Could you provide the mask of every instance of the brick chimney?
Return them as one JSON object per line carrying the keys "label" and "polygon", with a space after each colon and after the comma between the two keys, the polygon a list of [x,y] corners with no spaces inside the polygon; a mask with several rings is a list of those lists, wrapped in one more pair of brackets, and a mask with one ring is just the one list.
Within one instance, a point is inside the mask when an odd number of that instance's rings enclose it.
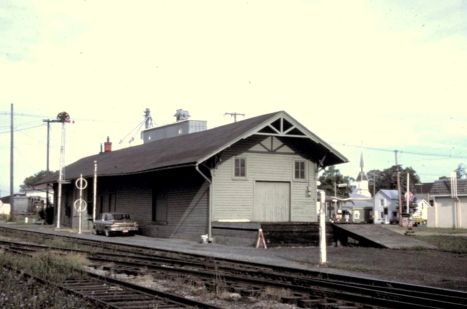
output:
{"label": "brick chimney", "polygon": [[112,150],[112,143],[110,141],[109,137],[107,137],[107,141],[104,144],[104,152],[111,152]]}

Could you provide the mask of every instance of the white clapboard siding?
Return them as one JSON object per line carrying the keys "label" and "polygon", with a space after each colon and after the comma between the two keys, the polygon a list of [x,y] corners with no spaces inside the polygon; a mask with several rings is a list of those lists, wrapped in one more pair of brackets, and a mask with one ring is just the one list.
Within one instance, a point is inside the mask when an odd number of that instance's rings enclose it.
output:
{"label": "white clapboard siding", "polygon": [[[288,182],[290,186],[290,212],[289,217],[291,221],[316,221],[316,177],[315,172],[316,164],[291,151],[289,147],[285,146],[279,149],[287,153],[271,152],[257,144],[261,141],[266,145],[270,142],[264,138],[255,137],[238,143],[223,153],[221,162],[214,171],[212,186],[213,193],[212,198],[213,220],[247,220],[254,221],[255,185],[256,181],[271,182]],[[294,164],[295,160],[306,160],[307,180],[294,181]],[[246,178],[234,178],[234,163],[235,157],[241,157],[246,159]],[[273,140],[273,147],[278,148],[280,140]]]}

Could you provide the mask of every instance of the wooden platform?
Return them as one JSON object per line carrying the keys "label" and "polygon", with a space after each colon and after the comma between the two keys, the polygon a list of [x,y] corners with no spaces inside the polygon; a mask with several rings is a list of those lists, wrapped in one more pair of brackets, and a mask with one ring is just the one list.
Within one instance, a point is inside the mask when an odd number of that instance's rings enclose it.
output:
{"label": "wooden platform", "polygon": [[412,236],[406,236],[390,230],[380,225],[372,224],[334,224],[335,237],[339,240],[342,245],[346,245],[347,243],[356,242],[357,245],[371,247],[396,249],[411,248],[421,248],[434,249],[435,247],[422,241],[416,239]]}
{"label": "wooden platform", "polygon": [[[261,222],[233,223],[215,222],[212,227],[215,242],[228,245],[255,246],[258,235],[258,230],[262,228],[266,241],[268,247],[301,246],[319,246],[319,228],[318,223],[313,223],[291,222],[279,223],[273,222],[269,223]],[[333,245],[333,228],[331,224],[327,224],[326,228],[328,245]]]}

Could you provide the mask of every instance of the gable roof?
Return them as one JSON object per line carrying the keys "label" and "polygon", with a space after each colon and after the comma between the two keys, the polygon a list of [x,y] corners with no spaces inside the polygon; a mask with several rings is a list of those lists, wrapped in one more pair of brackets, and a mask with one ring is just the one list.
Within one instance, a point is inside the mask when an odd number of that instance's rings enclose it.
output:
{"label": "gable roof", "polygon": [[[442,196],[440,195],[446,196],[446,195],[450,196],[451,194],[451,182],[450,178],[446,178],[448,179],[443,179],[435,181],[432,186],[430,192],[431,195],[436,196]],[[457,195],[460,196],[462,195],[465,196],[467,195],[467,179],[458,179],[457,182]]]}
{"label": "gable roof", "polygon": [[111,152],[106,152],[83,158],[65,167],[65,179],[77,179],[81,173],[85,177],[93,176],[94,160],[98,162],[98,176],[112,176],[133,174],[200,164],[208,159],[239,141],[255,134],[264,135],[268,134],[293,141],[294,148],[308,155],[316,161],[321,160],[322,165],[327,166],[347,162],[346,158],[314,134],[309,131],[286,113],[282,111],[243,120],[204,131],[179,136],[160,140]]}
{"label": "gable roof", "polygon": [[377,194],[380,193],[381,193],[387,197],[389,199],[393,200],[397,200],[398,198],[398,190],[394,190],[382,189],[378,191]]}
{"label": "gable roof", "polygon": [[428,183],[424,183],[418,184],[415,185],[415,194],[425,194],[430,193],[432,187],[434,183],[432,182]]}

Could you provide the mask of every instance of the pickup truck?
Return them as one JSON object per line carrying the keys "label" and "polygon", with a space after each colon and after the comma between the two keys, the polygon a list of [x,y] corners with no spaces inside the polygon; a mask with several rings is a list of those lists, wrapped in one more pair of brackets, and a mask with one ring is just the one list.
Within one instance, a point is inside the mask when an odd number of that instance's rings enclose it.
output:
{"label": "pickup truck", "polygon": [[134,235],[138,230],[138,226],[137,222],[131,219],[129,213],[111,213],[107,212],[101,214],[100,219],[97,219],[94,221],[92,233],[97,235],[102,234],[108,237],[118,233],[125,235]]}

